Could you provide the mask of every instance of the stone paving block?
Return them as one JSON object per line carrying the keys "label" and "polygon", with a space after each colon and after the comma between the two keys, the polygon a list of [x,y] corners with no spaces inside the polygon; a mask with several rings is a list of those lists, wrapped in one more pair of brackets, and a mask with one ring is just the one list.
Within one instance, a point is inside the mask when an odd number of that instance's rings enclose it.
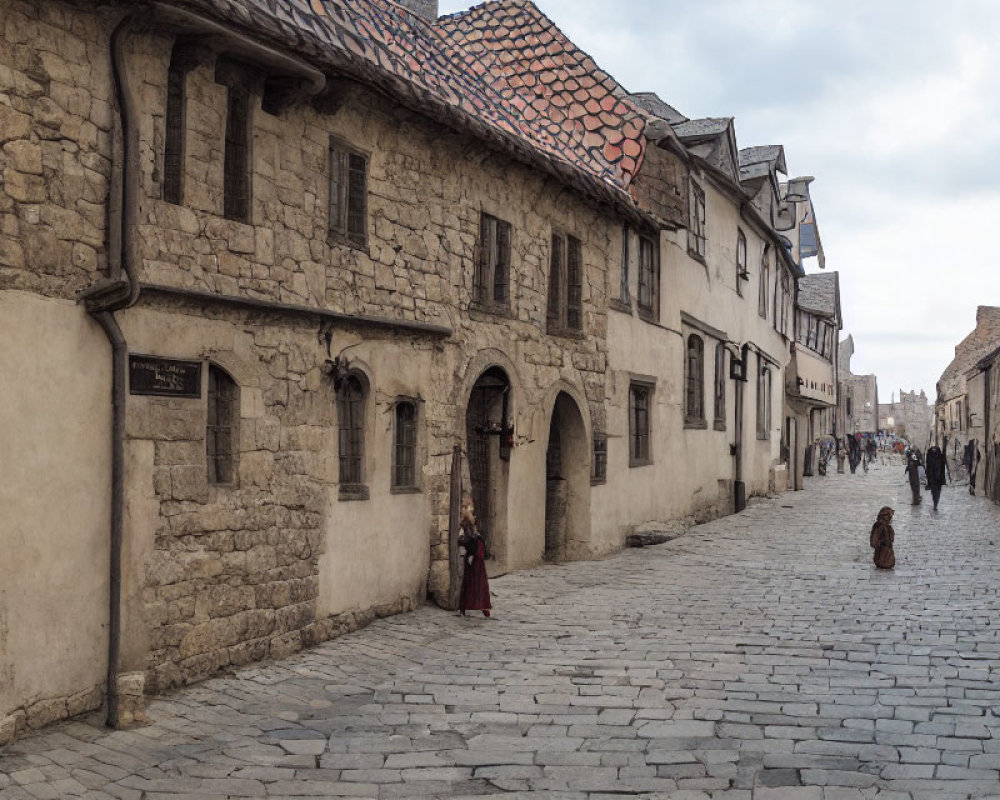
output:
{"label": "stone paving block", "polygon": [[[0,799],[32,797],[13,777],[24,772],[40,794],[140,800],[140,793],[204,799],[223,789],[247,789],[246,797],[474,797],[485,793],[590,800],[628,790],[647,800],[773,800],[903,800],[1000,795],[1000,691],[991,685],[1000,671],[1000,647],[986,621],[999,613],[1000,554],[980,547],[981,531],[1000,527],[1000,509],[962,497],[932,521],[923,507],[896,518],[900,561],[894,574],[876,574],[853,508],[892,504],[900,476],[876,466],[869,474],[811,479],[790,510],[771,500],[758,501],[745,513],[714,521],[641,555],[626,552],[598,562],[559,565],[508,575],[494,582],[497,619],[476,627],[431,608],[373,623],[369,628],[280,662],[254,666],[150,702],[152,725],[138,731],[108,732],[72,721],[0,750]],[[802,535],[819,515],[826,523],[823,536]],[[765,786],[782,774],[794,783]]]}

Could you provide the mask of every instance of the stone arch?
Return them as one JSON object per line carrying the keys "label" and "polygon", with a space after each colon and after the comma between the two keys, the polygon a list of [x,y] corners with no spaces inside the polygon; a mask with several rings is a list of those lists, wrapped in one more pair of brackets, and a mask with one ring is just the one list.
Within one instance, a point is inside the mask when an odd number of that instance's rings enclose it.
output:
{"label": "stone arch", "polygon": [[464,466],[462,472],[462,487],[472,496],[477,524],[485,539],[490,560],[488,565],[492,573],[506,572],[508,558],[508,491],[513,433],[507,425],[513,420],[513,388],[510,376],[502,366],[492,363],[476,375],[462,403],[464,424],[463,436]]}
{"label": "stone arch", "polygon": [[546,402],[548,424],[544,433],[545,449],[545,560],[555,561],[585,557],[591,549],[590,532],[590,483],[592,450],[586,403],[582,403],[566,387],[557,385],[550,392],[553,396],[551,402]]}
{"label": "stone arch", "polygon": [[512,414],[522,414],[526,411],[521,400],[524,395],[524,383],[513,360],[504,352],[495,348],[487,348],[479,351],[469,359],[461,376],[454,402],[461,407],[465,406],[476,382],[490,367],[498,367],[505,372],[511,385],[510,408]]}

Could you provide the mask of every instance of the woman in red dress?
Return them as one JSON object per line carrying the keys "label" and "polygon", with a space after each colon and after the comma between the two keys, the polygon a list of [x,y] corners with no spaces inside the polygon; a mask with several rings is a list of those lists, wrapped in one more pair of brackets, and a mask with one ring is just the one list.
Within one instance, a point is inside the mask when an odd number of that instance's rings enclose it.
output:
{"label": "woman in red dress", "polygon": [[488,580],[485,562],[486,555],[485,542],[476,525],[475,518],[470,504],[463,504],[461,524],[463,533],[459,540],[459,545],[465,548],[463,575],[459,599],[460,614],[464,616],[467,610],[481,610],[486,617],[490,617],[491,604]]}

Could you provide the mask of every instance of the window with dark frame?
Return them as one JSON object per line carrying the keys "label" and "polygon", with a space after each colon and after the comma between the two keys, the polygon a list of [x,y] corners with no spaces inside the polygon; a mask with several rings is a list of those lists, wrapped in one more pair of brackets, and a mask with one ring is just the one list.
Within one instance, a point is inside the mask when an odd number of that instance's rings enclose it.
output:
{"label": "window with dark frame", "polygon": [[656,240],[648,236],[639,236],[639,258],[638,307],[641,315],[655,320],[658,316],[659,306],[659,252]]}
{"label": "window with dark frame", "polygon": [[738,230],[737,244],[736,249],[736,290],[739,296],[743,296],[743,283],[748,274],[747,267],[747,243],[746,238],[742,230]]}
{"label": "window with dark frame", "polygon": [[183,203],[183,183],[185,159],[186,103],[186,80],[187,70],[182,68],[176,63],[177,57],[176,52],[172,58],[167,77],[167,90],[165,112],[163,178],[161,183],[163,200],[176,205]]}
{"label": "window with dark frame", "polygon": [[367,245],[368,224],[367,215],[367,198],[368,156],[331,137],[329,165],[329,210],[328,237],[332,240],[352,247],[364,249]]}
{"label": "window with dark frame", "polygon": [[479,251],[474,278],[474,294],[476,302],[482,305],[509,307],[509,292],[511,252],[511,224],[484,212],[480,218],[480,230]]}
{"label": "window with dark frame", "polygon": [[685,424],[702,426],[705,420],[704,409],[704,343],[701,337],[696,334],[690,334],[687,338],[685,372]]}
{"label": "window with dark frame", "polygon": [[343,381],[337,396],[339,455],[339,481],[342,485],[359,486],[364,483],[364,473],[363,466],[366,393],[365,384],[359,376],[351,374]]}
{"label": "window with dark frame", "polygon": [[781,322],[780,332],[787,337],[788,334],[789,309],[791,302],[791,292],[790,279],[787,273],[782,271],[781,283],[782,291]]}
{"label": "window with dark frame", "polygon": [[768,307],[768,289],[770,278],[770,253],[769,246],[765,244],[762,252],[759,282],[759,315],[766,319]]}
{"label": "window with dark frame", "polygon": [[593,437],[592,468],[591,479],[592,483],[604,483],[607,479],[607,435],[602,433],[595,433]]}
{"label": "window with dark frame", "polygon": [[641,466],[651,463],[650,454],[650,415],[652,387],[648,384],[638,383],[631,383],[629,391],[629,430],[630,452],[630,466]]}
{"label": "window with dark frame", "polygon": [[250,153],[251,131],[251,93],[245,89],[229,86],[227,90],[227,110],[224,159],[224,216],[228,219],[246,223],[250,221],[251,197]]}
{"label": "window with dark frame", "polygon": [[757,438],[761,440],[769,438],[771,419],[771,371],[762,358],[758,355],[757,400],[756,418],[757,426]]}
{"label": "window with dark frame", "polygon": [[398,401],[395,406],[393,463],[392,470],[392,489],[411,489],[416,488],[416,472],[417,408],[415,403],[411,401]]}
{"label": "window with dark frame", "polygon": [[553,233],[550,260],[549,291],[547,313],[548,332],[553,333],[582,331],[583,326],[583,271],[582,242],[574,236]]}
{"label": "window with dark frame", "polygon": [[235,470],[235,456],[237,439],[236,428],[238,417],[238,387],[234,380],[221,368],[210,364],[208,370],[206,433],[207,478],[209,484],[218,485],[230,485],[234,482]]}
{"label": "window with dark frame", "polygon": [[726,348],[724,343],[720,342],[716,345],[715,358],[714,397],[714,427],[718,430],[724,430],[726,426]]}
{"label": "window with dark frame", "polygon": [[622,255],[620,275],[619,295],[619,299],[623,304],[630,305],[631,301],[629,284],[630,274],[629,269],[631,232],[628,224],[624,224],[622,231]]}
{"label": "window with dark frame", "polygon": [[689,215],[688,242],[688,251],[699,258],[704,260],[706,253],[706,219],[705,196],[703,189],[692,180],[690,184]]}

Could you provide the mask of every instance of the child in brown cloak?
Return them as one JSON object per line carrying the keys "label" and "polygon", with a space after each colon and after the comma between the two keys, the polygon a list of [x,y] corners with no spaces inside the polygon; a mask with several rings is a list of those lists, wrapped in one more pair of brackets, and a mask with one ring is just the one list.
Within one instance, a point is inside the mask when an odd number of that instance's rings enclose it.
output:
{"label": "child in brown cloak", "polygon": [[891,507],[883,507],[879,512],[871,531],[870,544],[874,550],[874,563],[877,568],[891,570],[895,564],[895,557],[893,548],[894,540],[894,531],[891,524],[894,511]]}

